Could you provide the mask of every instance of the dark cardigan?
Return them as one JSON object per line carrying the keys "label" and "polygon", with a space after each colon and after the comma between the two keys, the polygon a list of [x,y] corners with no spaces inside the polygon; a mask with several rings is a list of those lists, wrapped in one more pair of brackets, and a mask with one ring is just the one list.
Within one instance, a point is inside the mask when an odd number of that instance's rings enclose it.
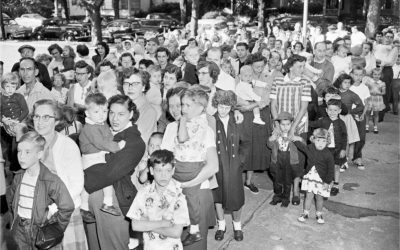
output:
{"label": "dark cardigan", "polygon": [[328,130],[331,124],[333,123],[334,136],[335,148],[338,149],[342,150],[346,150],[347,142],[347,130],[344,121],[339,118],[334,121],[333,121],[328,117],[323,117],[318,120],[309,122],[309,126],[312,128],[323,128]]}
{"label": "dark cardigan", "polygon": [[137,128],[135,124],[114,136],[114,141],[126,140],[126,146],[121,150],[115,153],[110,153],[106,155],[106,163],[93,165],[84,171],[85,177],[85,189],[89,194],[101,189],[110,185],[114,185],[115,192],[121,209],[124,214],[127,212],[132,202],[136,195],[137,191],[131,180],[131,176],[133,173],[135,168],[141,160],[144,154],[146,146],[141,137],[140,133]]}
{"label": "dark cardigan", "polygon": [[294,143],[298,149],[307,155],[307,164],[305,173],[309,172],[314,165],[316,170],[323,182],[329,184],[333,181],[334,177],[334,160],[333,155],[327,147],[322,150],[317,150],[314,144],[305,145],[303,142],[295,141]]}

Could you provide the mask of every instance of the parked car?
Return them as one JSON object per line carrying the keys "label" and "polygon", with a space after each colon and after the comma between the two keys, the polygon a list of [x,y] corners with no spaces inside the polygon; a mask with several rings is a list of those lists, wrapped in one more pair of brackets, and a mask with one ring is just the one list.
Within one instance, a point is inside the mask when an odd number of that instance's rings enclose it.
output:
{"label": "parked car", "polygon": [[3,19],[3,20],[5,32],[5,36],[7,39],[11,39],[12,38],[12,34],[19,28],[19,26],[16,21],[10,18],[7,18]]}
{"label": "parked car", "polygon": [[58,18],[49,19],[44,21],[42,25],[34,29],[33,38],[38,40],[47,39],[57,39],[70,41],[88,39],[90,36],[90,26],[87,24],[70,24],[64,19]]}
{"label": "parked car", "polygon": [[146,19],[154,19],[152,20],[156,19],[160,19],[171,20],[177,23],[179,23],[181,22],[177,19],[166,13],[149,13],[146,17]]}
{"label": "parked car", "polygon": [[34,28],[30,27],[22,26],[18,25],[13,27],[16,28],[9,34],[8,38],[11,39],[31,39],[33,36],[34,32]]}
{"label": "parked car", "polygon": [[139,20],[135,19],[118,19],[108,23],[108,24],[103,27],[102,32],[102,39],[108,42],[114,42],[114,38],[118,37],[122,37],[124,39],[122,40],[130,39],[134,38],[137,33],[143,34],[139,32],[140,25]]}

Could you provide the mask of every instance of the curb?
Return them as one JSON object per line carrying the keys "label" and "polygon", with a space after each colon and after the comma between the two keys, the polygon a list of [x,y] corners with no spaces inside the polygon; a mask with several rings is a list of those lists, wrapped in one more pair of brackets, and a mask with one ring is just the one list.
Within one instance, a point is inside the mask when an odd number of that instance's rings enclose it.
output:
{"label": "curb", "polygon": [[327,200],[325,201],[324,202],[324,207],[328,210],[336,214],[342,215],[342,216],[350,218],[359,218],[371,216],[389,216],[398,219],[400,218],[400,216],[399,212],[389,211],[379,210],[360,207],[344,204],[344,203]]}

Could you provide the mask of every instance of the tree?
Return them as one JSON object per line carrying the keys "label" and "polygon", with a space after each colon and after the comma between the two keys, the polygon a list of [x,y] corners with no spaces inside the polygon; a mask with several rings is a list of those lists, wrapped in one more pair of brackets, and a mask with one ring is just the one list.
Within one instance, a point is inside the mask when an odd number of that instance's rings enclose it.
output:
{"label": "tree", "polygon": [[0,0],[0,31],[1,35],[0,38],[1,40],[5,40],[6,38],[5,30],[4,26],[3,17],[3,11],[2,4],[3,4],[2,0]]}
{"label": "tree", "polygon": [[112,3],[114,11],[114,17],[115,19],[119,19],[120,17],[120,10],[119,6],[120,4],[120,0],[112,0]]}
{"label": "tree", "polygon": [[399,0],[393,0],[392,7],[393,5],[393,15],[396,16],[400,16],[400,9]]}
{"label": "tree", "polygon": [[180,10],[181,16],[180,14],[181,20],[182,25],[186,25],[187,21],[187,0],[180,0]]}
{"label": "tree", "polygon": [[369,0],[364,0],[363,3],[363,7],[362,12],[364,19],[367,15]]}
{"label": "tree", "polygon": [[91,37],[92,35],[92,43],[95,44],[99,41],[102,41],[101,20],[101,18],[100,9],[104,2],[104,0],[81,0],[80,4],[84,7],[85,7],[89,14],[90,19],[92,24]]}
{"label": "tree", "polygon": [[192,0],[192,4],[191,19],[191,36],[193,37],[197,36],[198,23],[199,5],[199,0]]}
{"label": "tree", "polygon": [[69,9],[68,0],[61,0],[61,3],[62,7],[64,10],[66,20],[69,24],[70,18],[70,13]]}
{"label": "tree", "polygon": [[373,37],[375,34],[377,30],[379,23],[380,12],[380,8],[381,4],[380,5],[380,0],[370,0],[369,3],[369,7],[368,11],[367,18],[365,33],[367,37]]}
{"label": "tree", "polygon": [[260,31],[264,31],[264,0],[258,0],[258,28]]}

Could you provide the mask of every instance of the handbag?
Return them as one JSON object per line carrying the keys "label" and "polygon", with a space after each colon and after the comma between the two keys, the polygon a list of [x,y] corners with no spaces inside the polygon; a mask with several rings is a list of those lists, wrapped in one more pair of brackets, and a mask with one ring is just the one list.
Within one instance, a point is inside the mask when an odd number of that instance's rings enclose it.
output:
{"label": "handbag", "polygon": [[[49,218],[51,219],[47,221],[40,226],[37,233],[36,238],[35,244],[38,249],[49,249],[61,243],[63,239],[64,235],[64,231],[58,222]],[[47,217],[47,213],[45,217],[46,219]]]}

